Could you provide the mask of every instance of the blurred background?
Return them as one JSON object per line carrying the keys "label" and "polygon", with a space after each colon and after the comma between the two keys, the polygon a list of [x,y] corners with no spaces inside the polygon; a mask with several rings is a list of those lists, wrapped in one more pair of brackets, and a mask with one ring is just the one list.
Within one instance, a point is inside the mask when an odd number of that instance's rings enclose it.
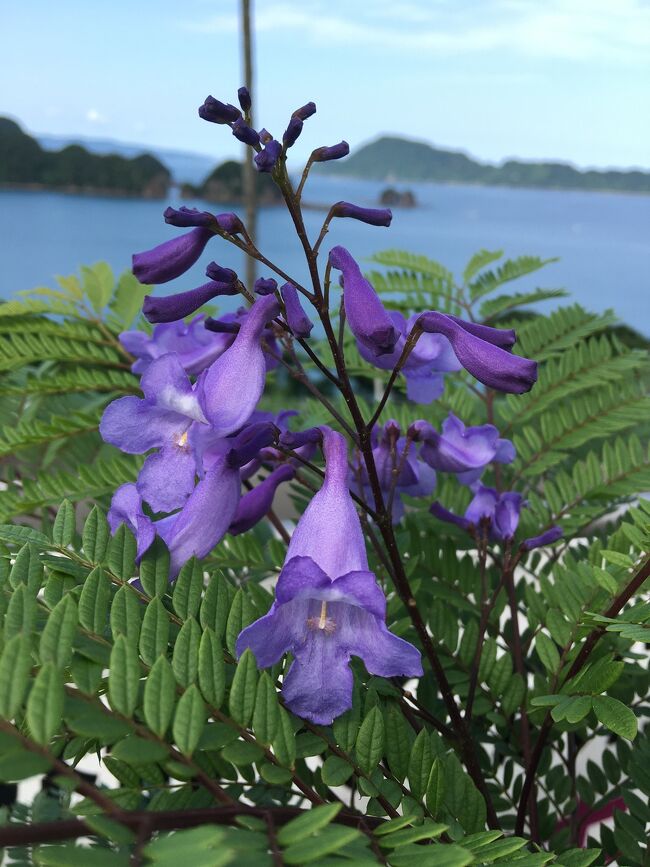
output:
{"label": "blurred background", "polygon": [[[308,229],[317,234],[327,206],[340,198],[370,207],[389,202],[395,211],[391,229],[373,228],[347,220],[336,220],[325,244],[344,243],[359,259],[392,247],[434,258],[458,273],[479,247],[558,259],[529,285],[568,289],[576,300],[597,312],[614,306],[621,319],[648,338],[650,331],[650,7],[646,0],[384,0],[357,5],[342,1],[200,0],[89,4],[80,0],[6,2],[1,5],[0,44],[4,63],[0,81],[0,298],[37,286],[52,286],[55,275],[72,273],[81,265],[106,259],[117,274],[129,267],[131,254],[158,244],[178,231],[165,225],[161,214],[168,203],[244,212],[242,173],[243,148],[227,129],[200,120],[196,110],[208,94],[231,103],[244,79],[243,17],[249,16],[254,121],[280,138],[293,109],[313,99],[319,109],[290,153],[291,169],[297,176],[313,147],[348,140],[352,156],[313,172],[305,191]],[[257,239],[265,255],[299,279],[305,274],[288,219],[262,176],[257,184]],[[238,252],[218,241],[173,290],[198,286],[210,258],[246,273]]]}

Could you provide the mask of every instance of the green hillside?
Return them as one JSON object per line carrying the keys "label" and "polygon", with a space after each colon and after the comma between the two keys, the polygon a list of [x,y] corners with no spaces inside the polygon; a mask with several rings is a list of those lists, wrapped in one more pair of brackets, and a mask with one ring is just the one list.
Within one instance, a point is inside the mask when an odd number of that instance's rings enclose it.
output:
{"label": "green hillside", "polygon": [[439,149],[425,143],[394,137],[383,137],[364,146],[341,162],[327,164],[323,168],[332,174],[386,181],[434,181],[446,183],[464,183],[500,186],[611,191],[650,193],[650,174],[639,171],[581,171],[566,163],[554,162],[525,162],[509,160],[497,166],[479,162],[460,152]]}
{"label": "green hillside", "polygon": [[59,190],[71,192],[89,192],[100,194],[162,198],[167,194],[170,180],[169,172],[162,163],[152,156],[147,154],[131,159],[116,155],[99,155],[91,153],[79,145],[71,145],[59,151],[46,151],[14,121],[0,117],[0,185],[10,187]]}

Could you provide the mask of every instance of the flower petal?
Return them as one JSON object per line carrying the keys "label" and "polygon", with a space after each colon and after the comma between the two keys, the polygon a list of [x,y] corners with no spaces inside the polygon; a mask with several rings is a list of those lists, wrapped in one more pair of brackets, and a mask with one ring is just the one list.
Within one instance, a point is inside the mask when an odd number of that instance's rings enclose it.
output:
{"label": "flower petal", "polygon": [[198,227],[182,235],[173,238],[148,251],[133,255],[133,273],[140,283],[150,285],[168,282],[186,272],[198,259],[202,253],[207,243],[215,234],[209,229],[204,227]]}
{"label": "flower petal", "polygon": [[313,630],[300,650],[296,652],[296,657],[284,679],[282,694],[287,705],[293,713],[318,725],[328,725],[352,706],[353,676],[349,666],[349,656],[334,638],[321,630]]}
{"label": "flower petal", "polygon": [[290,557],[288,553],[276,586],[276,599],[278,605],[283,605],[297,598],[318,598],[318,591],[331,587],[331,580],[312,558],[307,556],[298,556]]}
{"label": "flower petal", "polygon": [[177,435],[181,435],[187,426],[187,420],[175,412],[156,407],[148,400],[143,400],[133,396],[127,396],[114,401],[106,407],[98,429],[104,441],[114,445],[126,453],[139,454],[170,441]]}
{"label": "flower petal", "polygon": [[306,599],[287,606],[278,606],[274,604],[269,612],[244,629],[239,635],[236,642],[236,654],[238,659],[246,649],[250,649],[254,655],[259,668],[267,668],[277,663],[287,651],[292,651],[305,632],[309,604]]}
{"label": "flower petal", "polygon": [[135,485],[131,483],[126,483],[118,488],[114,493],[107,516],[108,523],[113,535],[121,524],[125,524],[135,535],[137,544],[137,562],[154,541],[156,532],[152,521],[142,512],[142,500]]}
{"label": "flower petal", "polygon": [[402,676],[417,677],[423,674],[420,652],[410,643],[392,634],[387,628],[383,620],[364,610],[348,606],[342,619],[340,640],[346,644],[348,651],[362,659],[369,673],[384,677]]}
{"label": "flower petal", "polygon": [[139,493],[155,512],[170,512],[182,507],[194,489],[196,470],[194,457],[189,448],[171,442],[157,452],[148,456],[138,476],[137,487]]}

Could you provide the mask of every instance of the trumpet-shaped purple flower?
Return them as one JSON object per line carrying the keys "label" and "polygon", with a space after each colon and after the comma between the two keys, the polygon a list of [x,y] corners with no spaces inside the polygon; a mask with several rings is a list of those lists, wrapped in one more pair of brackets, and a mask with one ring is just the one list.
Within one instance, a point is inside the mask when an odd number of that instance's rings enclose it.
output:
{"label": "trumpet-shaped purple flower", "polygon": [[150,250],[133,255],[132,269],[134,274],[140,283],[150,285],[168,282],[186,272],[200,257],[207,243],[215,235],[212,231],[204,226],[198,226],[189,232],[165,242]]}
{"label": "trumpet-shaped purple flower", "polygon": [[176,353],[183,368],[190,375],[196,375],[206,368],[228,348],[234,338],[233,334],[213,334],[205,328],[205,317],[200,315],[188,323],[179,321],[157,325],[151,335],[141,331],[128,331],[120,334],[120,341],[126,350],[137,358],[131,368],[134,373],[142,374],[156,358],[169,353]]}
{"label": "trumpet-shaped purple flower", "polygon": [[145,317],[150,323],[167,323],[181,320],[195,312],[205,304],[217,296],[238,294],[239,290],[236,283],[227,283],[210,280],[196,289],[161,297],[146,295],[144,299],[142,311]]}
{"label": "trumpet-shaped purple flower", "polygon": [[443,334],[450,342],[458,360],[465,369],[486,386],[509,393],[523,393],[531,389],[537,378],[537,364],[533,361],[510,353],[505,350],[514,344],[514,331],[502,330],[465,322],[455,317],[434,311],[420,314],[416,324],[426,333]]}
{"label": "trumpet-shaped purple flower", "polygon": [[261,339],[267,323],[279,313],[279,307],[273,295],[260,298],[253,304],[231,346],[211,365],[202,378],[198,391],[199,401],[204,415],[218,436],[225,436],[241,428],[249,419],[261,397],[265,383],[266,371],[265,356],[261,346]]}
{"label": "trumpet-shaped purple flower", "polygon": [[483,522],[487,523],[491,535],[495,538],[502,540],[508,540],[513,538],[519,522],[520,512],[523,502],[521,494],[514,492],[499,493],[494,488],[486,487],[479,483],[473,486],[474,496],[462,517],[449,512],[437,502],[430,507],[430,512],[441,520],[455,524],[465,529],[477,527]]}
{"label": "trumpet-shaped purple flower", "polygon": [[[373,455],[381,489],[385,503],[389,500],[391,491],[394,487],[394,497],[392,507],[392,520],[395,525],[401,520],[404,514],[404,506],[401,495],[416,497],[430,496],[436,487],[436,474],[432,467],[420,459],[417,453],[418,445],[409,437],[402,437],[400,427],[396,421],[389,420],[383,428],[373,429]],[[360,481],[364,496],[367,502],[372,502],[372,494],[364,461],[359,458],[354,470],[355,481]]]}
{"label": "trumpet-shaped purple flower", "polygon": [[332,266],[343,273],[343,293],[346,316],[351,330],[358,342],[377,357],[392,352],[399,337],[399,333],[372,286],[363,276],[358,264],[347,250],[340,245],[330,250],[329,259]]}
{"label": "trumpet-shaped purple flower", "polygon": [[461,483],[469,485],[477,481],[486,466],[491,462],[506,463],[512,462],[517,454],[511,441],[500,438],[498,430],[494,425],[488,424],[466,428],[463,422],[451,412],[442,424],[442,434],[426,423],[422,423],[418,438],[424,440],[420,454],[423,460],[437,471],[455,473]]}
{"label": "trumpet-shaped purple flower", "polygon": [[238,656],[248,647],[252,650],[260,667],[268,667],[278,662],[285,653],[292,652],[294,660],[283,682],[283,695],[291,711],[318,724],[327,725],[351,707],[353,678],[349,665],[351,656],[360,656],[370,673],[382,676],[420,676],[422,672],[420,654],[414,646],[390,633],[385,624],[386,600],[374,576],[368,569],[361,526],[347,487],[348,470],[346,442],[340,434],[323,428],[326,469],[324,485],[313,499],[296,527],[276,589],[276,599],[269,613],[241,631],[236,648]]}
{"label": "trumpet-shaped purple flower", "polygon": [[[407,397],[416,403],[427,404],[440,397],[444,390],[444,373],[461,370],[460,365],[447,338],[440,334],[422,334],[403,365],[401,372],[406,382]],[[415,314],[407,320],[400,311],[389,311],[388,315],[400,335],[393,351],[378,357],[359,340],[356,345],[362,357],[368,362],[381,369],[392,370],[401,356],[406,339],[419,315]]]}
{"label": "trumpet-shaped purple flower", "polygon": [[188,431],[193,423],[205,421],[196,393],[176,355],[168,354],[152,362],[143,375],[141,381],[144,399],[129,395],[114,401],[105,409],[100,425],[100,432],[104,440],[128,453],[137,454],[156,449],[146,460],[139,474],[137,485],[138,493],[157,511],[169,511],[182,505],[193,490],[196,471],[195,461],[188,440]]}

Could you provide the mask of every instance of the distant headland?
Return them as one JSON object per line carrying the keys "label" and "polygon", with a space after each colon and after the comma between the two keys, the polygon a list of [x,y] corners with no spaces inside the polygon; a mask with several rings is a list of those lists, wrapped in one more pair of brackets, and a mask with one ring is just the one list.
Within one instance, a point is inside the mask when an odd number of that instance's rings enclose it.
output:
{"label": "distant headland", "polygon": [[72,144],[57,151],[45,151],[36,140],[22,130],[18,124],[8,118],[0,117],[0,187],[30,190],[53,190],[66,192],[125,197],[139,197],[157,199],[166,197],[171,181],[170,172],[160,161],[150,154],[143,154],[130,159],[116,154],[100,155],[94,154],[79,145]]}
{"label": "distant headland", "polygon": [[508,160],[499,165],[480,162],[459,151],[442,150],[426,143],[387,135],[361,147],[349,157],[336,163],[325,163],[318,167],[329,174],[371,180],[387,181],[455,183],[550,189],[650,193],[650,173],[634,170],[580,170],[567,163],[557,162],[528,162]]}

